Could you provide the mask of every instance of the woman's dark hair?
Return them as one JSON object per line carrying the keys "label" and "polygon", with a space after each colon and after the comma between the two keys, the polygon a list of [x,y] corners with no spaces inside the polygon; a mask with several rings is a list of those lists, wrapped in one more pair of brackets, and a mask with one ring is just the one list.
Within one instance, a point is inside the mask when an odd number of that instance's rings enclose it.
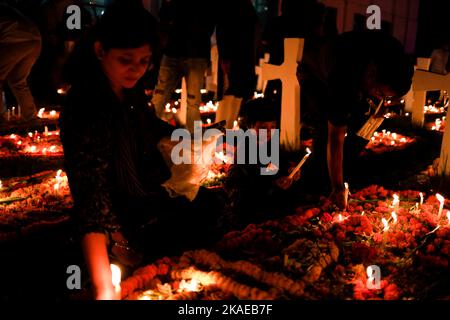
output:
{"label": "woman's dark hair", "polygon": [[99,63],[95,53],[94,44],[98,40],[106,51],[113,49],[127,49],[138,48],[144,45],[149,44],[154,52],[158,46],[157,21],[146,9],[134,6],[114,5],[106,9],[102,17],[92,29],[80,40],[67,62],[64,71],[64,80],[70,84],[82,82],[86,80],[86,74],[98,69]]}

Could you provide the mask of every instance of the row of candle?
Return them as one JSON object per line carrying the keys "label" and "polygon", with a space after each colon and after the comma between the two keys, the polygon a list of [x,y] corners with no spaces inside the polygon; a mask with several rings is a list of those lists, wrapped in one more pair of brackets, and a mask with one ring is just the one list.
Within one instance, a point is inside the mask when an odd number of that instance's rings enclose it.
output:
{"label": "row of candle", "polygon": [[437,107],[433,105],[429,105],[424,107],[424,113],[427,114],[437,114],[446,112],[444,107],[437,108]]}
{"label": "row of candle", "polygon": [[[7,113],[7,121],[10,121],[11,119],[11,117],[17,116],[19,119],[21,116],[21,108],[19,104],[16,110],[16,107],[12,107],[12,108],[10,111],[8,108]],[[16,112],[17,109],[17,114]]]}
{"label": "row of candle", "polygon": [[440,131],[445,125],[446,117],[444,117],[446,116],[442,117],[442,119],[436,119],[434,124],[431,128],[431,130],[436,131]]}
{"label": "row of candle", "polygon": [[45,108],[41,108],[38,112],[38,118],[44,119],[58,119],[59,117],[59,112],[55,111],[56,110],[51,110],[51,111],[47,113],[45,112]]}

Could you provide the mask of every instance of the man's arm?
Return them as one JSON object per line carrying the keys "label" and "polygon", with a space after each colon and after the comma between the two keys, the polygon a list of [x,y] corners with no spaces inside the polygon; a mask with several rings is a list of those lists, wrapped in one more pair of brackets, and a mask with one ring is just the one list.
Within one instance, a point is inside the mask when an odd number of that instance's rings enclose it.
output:
{"label": "man's arm", "polygon": [[328,136],[327,155],[327,159],[330,181],[331,179],[332,193],[332,199],[340,209],[344,209],[345,207],[343,168],[344,147],[345,135],[347,131],[347,126],[336,126],[329,122],[328,123]]}

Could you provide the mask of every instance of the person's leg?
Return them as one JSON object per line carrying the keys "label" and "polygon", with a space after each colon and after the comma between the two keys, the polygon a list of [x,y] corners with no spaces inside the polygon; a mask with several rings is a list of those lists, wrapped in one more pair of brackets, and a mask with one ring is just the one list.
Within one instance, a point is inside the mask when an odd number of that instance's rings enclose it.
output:
{"label": "person's leg", "polygon": [[18,45],[5,44],[0,46],[0,116],[6,112],[6,106],[3,101],[4,93],[3,87],[6,82],[6,77],[11,71],[17,63],[21,59],[23,58],[23,54],[22,47]]}
{"label": "person's leg", "polygon": [[160,68],[158,77],[158,81],[153,94],[152,101],[153,106],[154,104],[156,115],[160,118],[164,118],[165,105],[170,101],[170,97],[176,88],[176,87],[182,76],[179,59],[163,56]]}
{"label": "person's leg", "polygon": [[201,121],[201,117],[200,113],[199,108],[201,101],[201,90],[204,83],[204,78],[206,70],[208,66],[208,60],[201,58],[189,58],[185,60],[185,71],[187,90],[187,111],[186,126],[189,131],[192,132],[194,131],[194,121]]}
{"label": "person's leg", "polygon": [[34,100],[28,85],[27,80],[33,66],[39,56],[41,49],[41,43],[38,41],[31,41],[23,44],[23,48],[26,52],[26,54],[10,71],[6,78],[8,84],[17,100],[17,103],[21,106],[22,118],[26,121],[36,117],[37,111]]}

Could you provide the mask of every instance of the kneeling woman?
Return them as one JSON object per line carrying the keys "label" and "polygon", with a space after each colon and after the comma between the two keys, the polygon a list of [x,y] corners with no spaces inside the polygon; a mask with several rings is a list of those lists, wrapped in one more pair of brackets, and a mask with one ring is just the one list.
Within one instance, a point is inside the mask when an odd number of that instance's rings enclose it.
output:
{"label": "kneeling woman", "polygon": [[85,258],[97,299],[111,299],[114,292],[111,281],[109,253],[124,246],[110,247],[115,243],[113,235],[123,234],[139,251],[153,256],[170,254],[187,246],[206,245],[214,236],[215,215],[219,212],[219,205],[214,207],[208,194],[202,189],[194,202],[181,198],[172,199],[160,185],[170,177],[170,171],[156,145],[163,137],[171,134],[172,127],[156,117],[147,102],[140,80],[148,68],[151,59],[155,36],[153,20],[150,14],[143,9],[135,10],[107,11],[86,40],[79,44],[68,66],[68,81],[71,86],[60,120],[62,141],[65,153],[65,167],[75,205],[74,209]]}

